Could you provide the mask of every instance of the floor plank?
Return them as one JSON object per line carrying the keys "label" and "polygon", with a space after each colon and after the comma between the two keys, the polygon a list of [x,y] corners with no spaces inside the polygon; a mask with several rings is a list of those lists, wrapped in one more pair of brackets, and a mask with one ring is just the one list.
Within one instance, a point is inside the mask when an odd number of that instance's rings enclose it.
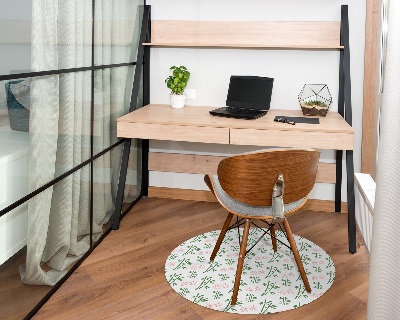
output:
{"label": "floor plank", "polygon": [[19,320],[24,318],[51,289],[49,286],[40,286],[26,285],[21,282],[19,271],[19,265],[25,264],[26,249],[23,249],[6,262],[0,266],[0,319],[14,320]]}
{"label": "floor plank", "polygon": [[[140,201],[122,221],[120,230],[110,233],[77,270],[41,309],[33,319],[191,319],[195,320],[210,319],[265,319],[265,315],[252,315],[248,316],[229,314],[208,309],[194,304],[181,297],[169,286],[164,276],[164,263],[170,252],[182,242],[200,233],[220,229],[226,217],[226,212],[215,203],[149,198]],[[322,212],[303,211],[288,217],[293,232],[307,238],[320,246],[330,254],[336,266],[336,278],[331,288],[321,298],[299,309],[268,315],[268,319],[345,319],[366,319],[366,292],[368,284],[369,257],[360,237],[357,237],[358,251],[355,255],[348,253],[347,234],[347,215]]]}

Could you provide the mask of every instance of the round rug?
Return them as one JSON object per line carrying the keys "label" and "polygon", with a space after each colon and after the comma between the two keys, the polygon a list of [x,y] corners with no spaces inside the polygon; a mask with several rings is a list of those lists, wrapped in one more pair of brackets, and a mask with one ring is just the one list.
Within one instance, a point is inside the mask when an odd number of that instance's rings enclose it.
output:
{"label": "round rug", "polygon": [[[213,231],[196,236],[184,242],[172,251],[165,264],[165,275],[168,282],[175,291],[186,299],[204,307],[220,311],[243,314],[262,314],[279,312],[296,308],[314,301],[326,292],[332,284],[335,276],[335,269],[332,259],[324,250],[312,242],[299,236],[294,236],[312,291],[308,293],[305,288],[291,250],[278,241],[278,251],[274,253],[270,236],[266,235],[246,256],[243,269],[237,303],[234,307],[230,305],[236,271],[239,248],[237,228],[228,231],[216,257],[214,261],[210,264],[209,259],[219,235],[220,231]],[[263,233],[263,229],[251,228],[247,248],[251,247]],[[276,231],[277,238],[286,243],[288,243],[282,231]]]}

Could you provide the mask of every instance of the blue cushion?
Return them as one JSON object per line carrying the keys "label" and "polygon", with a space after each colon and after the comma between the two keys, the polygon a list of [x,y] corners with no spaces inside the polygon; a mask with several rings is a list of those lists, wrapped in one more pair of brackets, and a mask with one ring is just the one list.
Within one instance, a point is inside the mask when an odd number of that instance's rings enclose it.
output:
{"label": "blue cushion", "polygon": [[10,121],[10,126],[12,130],[28,132],[29,130],[29,116],[30,112],[21,105],[15,98],[10,88],[11,83],[12,84],[21,82],[23,80],[16,80],[5,83],[5,87],[9,117]]}

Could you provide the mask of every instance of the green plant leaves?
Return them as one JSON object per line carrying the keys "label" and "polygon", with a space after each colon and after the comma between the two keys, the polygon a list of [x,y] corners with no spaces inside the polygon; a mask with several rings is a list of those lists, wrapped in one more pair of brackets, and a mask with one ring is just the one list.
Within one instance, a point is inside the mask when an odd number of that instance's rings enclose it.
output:
{"label": "green plant leaves", "polygon": [[172,94],[183,94],[184,90],[186,87],[190,77],[190,73],[185,66],[181,66],[177,67],[172,65],[169,69],[173,71],[173,75],[168,77],[165,81]]}

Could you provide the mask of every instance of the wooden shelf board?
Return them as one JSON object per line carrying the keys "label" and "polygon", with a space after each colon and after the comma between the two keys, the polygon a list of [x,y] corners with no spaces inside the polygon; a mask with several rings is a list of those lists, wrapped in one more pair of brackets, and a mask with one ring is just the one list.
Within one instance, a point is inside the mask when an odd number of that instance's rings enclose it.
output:
{"label": "wooden shelf board", "polygon": [[344,46],[338,46],[334,45],[330,46],[300,45],[270,45],[244,44],[218,44],[196,43],[157,43],[154,42],[150,43],[142,43],[146,46],[161,47],[186,47],[191,48],[189,47],[202,48],[236,48],[259,49],[291,49],[296,50],[300,49],[321,50],[339,50],[344,48]]}

